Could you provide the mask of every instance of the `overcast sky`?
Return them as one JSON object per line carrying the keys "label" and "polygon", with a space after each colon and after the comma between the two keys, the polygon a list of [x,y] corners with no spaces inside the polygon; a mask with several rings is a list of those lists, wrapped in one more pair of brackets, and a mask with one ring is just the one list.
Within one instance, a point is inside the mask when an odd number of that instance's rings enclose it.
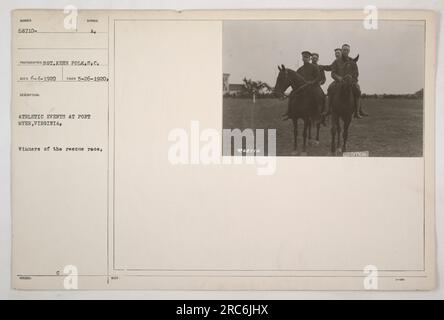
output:
{"label": "overcast sky", "polygon": [[[330,64],[334,59],[334,48],[339,47],[344,43],[351,44],[351,57],[360,54],[360,59],[358,64],[360,73],[359,82],[363,93],[412,93],[424,87],[424,21],[379,21],[378,30],[365,30],[362,21],[225,21],[223,27],[223,73],[230,73],[230,83],[241,83],[243,77],[264,81],[274,87],[278,71],[277,65],[282,64],[296,70],[301,64],[300,51],[307,50],[320,53],[320,64]],[[326,72],[327,81],[324,90],[331,81],[330,73]]]}

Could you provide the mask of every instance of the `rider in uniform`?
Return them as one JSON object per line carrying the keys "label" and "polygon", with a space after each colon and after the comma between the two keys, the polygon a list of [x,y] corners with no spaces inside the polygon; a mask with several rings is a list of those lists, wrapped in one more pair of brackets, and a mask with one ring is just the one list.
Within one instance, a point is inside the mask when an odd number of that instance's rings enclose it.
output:
{"label": "rider in uniform", "polygon": [[[354,60],[349,57],[350,47],[348,44],[343,44],[341,51],[341,57],[336,54],[337,50],[335,50],[336,59],[331,66],[331,77],[335,80],[330,85],[328,89],[328,109],[327,114],[331,114],[331,104],[332,96],[338,88],[339,83],[343,80],[345,73],[344,67],[346,63]],[[357,70],[356,74],[352,75],[353,79],[353,90],[355,101],[355,108],[354,117],[360,119],[364,116],[368,115],[362,110],[360,100],[361,92],[360,87],[358,83],[359,72]]]}
{"label": "rider in uniform", "polygon": [[[310,63],[310,59],[312,55],[309,51],[304,51],[300,54],[302,55],[303,65],[296,71],[301,77],[305,82],[308,85],[319,83],[320,79],[319,70],[318,66]],[[290,102],[293,97],[291,93],[290,96],[287,112],[283,116],[283,120],[289,119],[290,109]],[[319,103],[320,99],[317,93],[316,98],[317,104],[320,113],[322,110],[322,103]],[[318,91],[313,91],[316,92]]]}

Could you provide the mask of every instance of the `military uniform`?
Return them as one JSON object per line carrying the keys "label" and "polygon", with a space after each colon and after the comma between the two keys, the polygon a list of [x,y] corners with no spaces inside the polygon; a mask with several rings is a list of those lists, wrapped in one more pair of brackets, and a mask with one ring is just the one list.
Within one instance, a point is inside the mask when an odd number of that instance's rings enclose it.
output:
{"label": "military uniform", "polygon": [[304,65],[299,68],[298,68],[296,72],[302,76],[305,80],[307,82],[319,82],[320,80],[319,69],[316,65],[309,63],[304,63]]}
{"label": "military uniform", "polygon": [[[313,83],[313,84],[319,81],[319,69],[314,65],[310,63],[304,63],[304,65],[299,68],[298,68],[296,72],[308,83]],[[297,87],[295,90],[290,93],[290,97],[287,112],[287,113],[283,115],[287,117],[290,115],[290,110],[291,102],[295,97],[295,92],[298,92]]]}
{"label": "military uniform", "polygon": [[[337,59],[332,63],[331,68],[331,75],[333,79],[337,81],[345,76],[345,65],[348,63],[355,63],[353,59],[349,57],[341,57],[343,58]],[[359,74],[358,68],[356,66],[356,70],[353,75],[352,73],[351,75],[355,83],[357,84],[358,80]]]}
{"label": "military uniform", "polygon": [[320,71],[320,67],[316,64],[308,63],[304,63],[304,65],[300,67],[297,71],[307,82],[313,83],[310,89],[315,98],[317,109],[318,107],[318,112],[319,116],[323,111],[324,107],[324,101],[325,95],[320,85],[322,78],[322,73],[323,73],[323,83],[325,83],[325,73]]}
{"label": "military uniform", "polygon": [[[309,84],[314,84],[319,83],[320,79],[320,74],[318,66],[313,64],[309,62],[305,62],[300,68],[298,68],[296,72]],[[289,118],[290,112],[291,101],[295,98],[293,94],[290,94],[290,97],[286,114],[283,115],[285,120]],[[319,114],[322,110],[322,104],[318,103],[321,99],[317,91],[313,90],[313,94],[316,95],[316,100],[319,105]],[[307,51],[303,51],[301,55],[306,57],[311,55],[311,53]],[[313,85],[309,89],[313,88],[315,87]],[[322,100],[324,95],[322,91]]]}
{"label": "military uniform", "polygon": [[[355,63],[353,59],[349,57],[342,57],[342,58],[335,60],[332,65],[331,72],[331,76],[335,81],[329,86],[333,86],[334,90],[338,83],[346,74],[345,73],[345,65],[350,62]],[[360,87],[358,83],[359,72],[356,64],[356,71],[352,74],[351,75],[353,80],[353,84],[354,92],[358,96],[362,95],[361,94]]]}
{"label": "military uniform", "polygon": [[[339,85],[339,83],[343,78],[346,74],[345,67],[347,63],[356,63],[351,57],[342,57],[337,59],[332,63],[331,68],[331,76],[335,81],[331,83],[328,89],[328,94],[330,98],[337,89]],[[355,99],[355,115],[358,115],[359,109],[359,100],[361,93],[360,87],[358,83],[359,71],[357,65],[354,71],[351,75],[353,80],[352,83],[353,92]]]}

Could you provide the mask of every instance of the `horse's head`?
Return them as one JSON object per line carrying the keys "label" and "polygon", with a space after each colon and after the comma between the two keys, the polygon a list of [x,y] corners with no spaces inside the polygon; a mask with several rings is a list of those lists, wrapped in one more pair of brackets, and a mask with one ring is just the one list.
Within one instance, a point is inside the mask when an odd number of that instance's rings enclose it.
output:
{"label": "horse's head", "polygon": [[285,92],[291,84],[291,79],[290,74],[291,70],[286,68],[283,64],[280,66],[278,66],[279,73],[277,77],[273,92],[274,95],[281,99],[285,97]]}

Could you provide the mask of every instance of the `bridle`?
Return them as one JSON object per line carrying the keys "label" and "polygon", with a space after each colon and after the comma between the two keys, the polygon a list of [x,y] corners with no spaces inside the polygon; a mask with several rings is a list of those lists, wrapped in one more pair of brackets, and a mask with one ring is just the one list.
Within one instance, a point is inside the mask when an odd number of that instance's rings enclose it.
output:
{"label": "bridle", "polygon": [[[305,83],[303,84],[294,90],[288,95],[283,92],[279,92],[279,99],[282,100],[283,100],[290,97],[295,95],[308,86],[312,84],[311,83],[307,83],[303,77],[299,74],[296,72],[294,72],[295,76]],[[286,78],[288,78],[288,70],[286,69],[282,71],[286,72],[285,73]]]}

